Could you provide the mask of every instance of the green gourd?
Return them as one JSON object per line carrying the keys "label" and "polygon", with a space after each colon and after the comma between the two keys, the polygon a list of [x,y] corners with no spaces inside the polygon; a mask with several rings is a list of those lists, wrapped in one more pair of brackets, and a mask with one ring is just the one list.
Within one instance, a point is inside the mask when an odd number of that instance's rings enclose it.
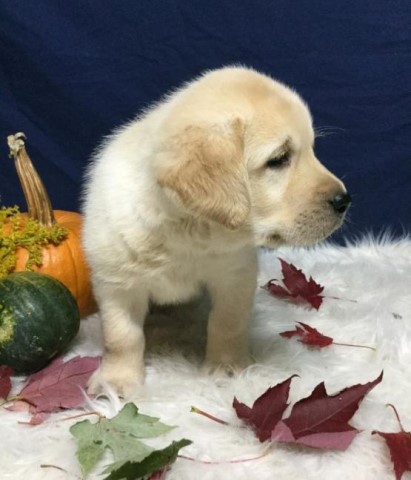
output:
{"label": "green gourd", "polygon": [[18,272],[9,275],[0,280],[0,365],[6,365],[12,368],[16,373],[31,373],[43,368],[52,358],[63,352],[78,332],[80,324],[80,317],[77,304],[72,294],[62,283],[51,276],[34,272]]}

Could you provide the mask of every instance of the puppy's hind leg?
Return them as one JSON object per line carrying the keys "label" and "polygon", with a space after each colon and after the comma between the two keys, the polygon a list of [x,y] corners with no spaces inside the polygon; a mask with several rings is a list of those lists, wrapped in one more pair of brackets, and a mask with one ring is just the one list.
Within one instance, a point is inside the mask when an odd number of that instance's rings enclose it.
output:
{"label": "puppy's hind leg", "polygon": [[95,291],[100,309],[102,324],[104,347],[102,362],[99,368],[90,379],[88,389],[89,393],[98,393],[102,391],[105,383],[113,387],[121,397],[130,397],[144,381],[144,355],[145,341],[143,327],[148,308],[148,294],[144,290],[126,291],[112,285],[98,285]]}

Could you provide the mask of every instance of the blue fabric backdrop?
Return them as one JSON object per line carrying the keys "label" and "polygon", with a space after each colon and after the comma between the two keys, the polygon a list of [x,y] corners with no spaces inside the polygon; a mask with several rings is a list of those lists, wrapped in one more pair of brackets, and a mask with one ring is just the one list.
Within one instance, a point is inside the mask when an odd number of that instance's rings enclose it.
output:
{"label": "blue fabric backdrop", "polygon": [[407,0],[201,0],[81,0],[0,0],[0,191],[2,204],[24,203],[12,162],[7,158],[6,135],[23,130],[28,136],[28,149],[46,185],[55,208],[78,210],[83,171],[91,152],[102,136],[170,89],[191,78],[203,70],[233,63],[241,63],[255,67],[295,87],[310,105],[316,126],[325,127],[330,134],[317,140],[317,154],[327,166],[345,179],[354,200],[349,223],[343,232],[348,236],[370,230],[378,232],[387,227],[397,233],[411,229],[411,2]]}

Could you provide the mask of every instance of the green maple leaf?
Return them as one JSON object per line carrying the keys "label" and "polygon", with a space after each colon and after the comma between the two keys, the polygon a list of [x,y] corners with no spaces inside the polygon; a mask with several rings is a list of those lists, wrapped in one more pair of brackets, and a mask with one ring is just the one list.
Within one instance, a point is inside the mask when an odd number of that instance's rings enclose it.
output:
{"label": "green maple leaf", "polygon": [[152,473],[157,472],[173,462],[176,458],[180,449],[192,443],[190,440],[184,439],[177,441],[173,441],[170,445],[163,449],[153,451],[141,461],[135,460],[131,460],[124,462],[120,465],[114,464],[109,466],[104,473],[111,472],[109,476],[105,477],[104,480],[146,480],[150,477]]}
{"label": "green maple leaf", "polygon": [[88,474],[102,456],[107,447],[112,451],[115,462],[108,467],[108,471],[119,468],[126,462],[139,463],[156,451],[139,440],[140,438],[152,438],[166,433],[175,427],[163,424],[157,418],[139,414],[138,409],[133,403],[127,403],[116,416],[111,419],[101,417],[97,423],[92,423],[88,420],[81,421],[70,428],[70,432],[78,441],[77,455],[84,474]]}

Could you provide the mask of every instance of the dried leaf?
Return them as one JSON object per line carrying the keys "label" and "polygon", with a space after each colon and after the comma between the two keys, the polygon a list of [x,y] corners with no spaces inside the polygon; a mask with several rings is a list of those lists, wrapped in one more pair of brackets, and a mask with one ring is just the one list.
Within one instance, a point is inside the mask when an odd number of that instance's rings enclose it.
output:
{"label": "dried leaf", "polygon": [[0,364],[0,399],[7,399],[12,387],[11,378],[10,378],[13,373],[13,371],[10,367],[6,366],[1,366]]}
{"label": "dried leaf", "polygon": [[[116,416],[111,419],[101,418],[97,423],[91,423],[88,419],[71,426],[70,432],[75,436],[79,443],[77,453],[78,459],[86,476],[102,456],[107,447],[111,450],[115,461],[107,467],[104,473],[111,474],[106,478],[128,478],[128,472],[146,471],[144,475],[151,475],[169,464],[173,459],[174,446],[170,451],[166,449],[157,451],[141,442],[140,438],[153,438],[168,432],[175,427],[163,424],[156,418],[140,414],[134,404],[128,402]],[[168,460],[163,464],[160,458]],[[130,478],[141,478],[136,475]],[[181,441],[176,443],[180,445]],[[191,442],[186,443],[179,448]]]}
{"label": "dried leaf", "polygon": [[391,460],[393,464],[396,477],[396,480],[401,480],[403,473],[407,471],[411,471],[411,433],[407,432],[389,433],[374,431],[373,434],[377,434],[384,438],[389,449],[390,450]]}
{"label": "dried leaf", "polygon": [[359,348],[364,348],[372,350],[375,350],[375,348],[369,346],[352,344],[340,343],[335,342],[333,338],[324,335],[314,328],[302,322],[298,322],[300,327],[297,326],[295,330],[280,333],[280,335],[287,338],[291,338],[295,336],[300,337],[299,342],[306,344],[310,346],[322,348],[331,345]]}
{"label": "dried leaf", "polygon": [[281,420],[282,415],[287,405],[290,384],[292,377],[276,386],[269,389],[255,401],[251,409],[234,399],[234,406],[238,416],[253,426],[257,436],[261,442],[269,438],[275,441],[300,444],[316,448],[335,449],[346,449],[350,444],[358,431],[347,423],[357,410],[362,399],[375,386],[382,381],[382,372],[377,379],[364,385],[356,385],[349,387],[334,395],[328,395],[323,382],[317,385],[309,397],[301,400],[294,405],[288,418]]}
{"label": "dried leaf", "polygon": [[[35,414],[46,413],[50,413],[61,409],[76,408],[84,404],[85,398],[83,391],[86,387],[89,377],[98,366],[100,361],[98,357],[80,357],[78,356],[64,363],[61,357],[56,359],[48,366],[42,370],[28,377],[28,383],[18,395],[19,399],[26,401],[30,404],[30,411]],[[37,425],[43,416],[39,415],[33,420]]]}
{"label": "dried leaf", "polygon": [[302,322],[298,322],[300,326],[296,326],[295,330],[280,333],[280,335],[284,337],[289,338],[296,336],[300,337],[299,340],[300,342],[311,346],[315,346],[321,348],[333,344],[333,338],[324,335],[314,328]]}
{"label": "dried leaf", "polygon": [[7,409],[5,410],[16,412],[29,412],[30,410],[30,404],[26,403],[28,402],[16,400],[10,405],[4,408]]}
{"label": "dried leaf", "polygon": [[112,471],[110,475],[103,480],[141,480],[161,478],[165,478],[163,477],[149,476],[153,473],[157,474],[159,470],[175,461],[176,458],[180,449],[192,443],[190,440],[182,439],[178,441],[173,441],[170,445],[163,449],[154,451],[141,461],[128,461],[123,466],[116,470]]}
{"label": "dried leaf", "polygon": [[29,422],[18,422],[21,423],[26,423],[30,425],[35,426],[40,424],[44,422],[51,414],[49,413],[39,412],[41,413],[34,413]]}
{"label": "dried leaf", "polygon": [[285,299],[290,300],[296,303],[307,303],[314,308],[318,310],[322,304],[323,298],[322,294],[324,287],[315,282],[311,276],[308,281],[302,270],[298,270],[294,265],[289,263],[282,259],[280,259],[283,276],[282,282],[286,288],[275,284],[276,280],[271,280],[263,287],[273,295]]}
{"label": "dried leaf", "polygon": [[411,433],[404,430],[401,424],[400,419],[394,406],[393,408],[401,427],[401,431],[396,433],[389,433],[377,431],[373,431],[372,434],[378,434],[384,439],[389,449],[392,463],[393,463],[396,480],[401,480],[403,474],[407,471],[411,471]]}
{"label": "dried leaf", "polygon": [[347,388],[333,395],[328,395],[323,382],[316,386],[310,396],[297,402],[293,407],[290,416],[281,422],[272,433],[272,439],[278,441],[296,443],[318,448],[327,448],[346,449],[358,432],[354,427],[350,426],[348,422],[356,412],[364,396],[373,388],[382,381],[383,376],[382,372],[378,378],[364,385],[359,384]]}
{"label": "dried leaf", "polygon": [[251,408],[240,402],[234,397],[233,406],[239,418],[244,420],[254,428],[257,437],[262,442],[270,438],[272,431],[280,420],[284,412],[288,405],[287,403],[291,381],[295,374],[283,382],[271,387],[255,401]]}

